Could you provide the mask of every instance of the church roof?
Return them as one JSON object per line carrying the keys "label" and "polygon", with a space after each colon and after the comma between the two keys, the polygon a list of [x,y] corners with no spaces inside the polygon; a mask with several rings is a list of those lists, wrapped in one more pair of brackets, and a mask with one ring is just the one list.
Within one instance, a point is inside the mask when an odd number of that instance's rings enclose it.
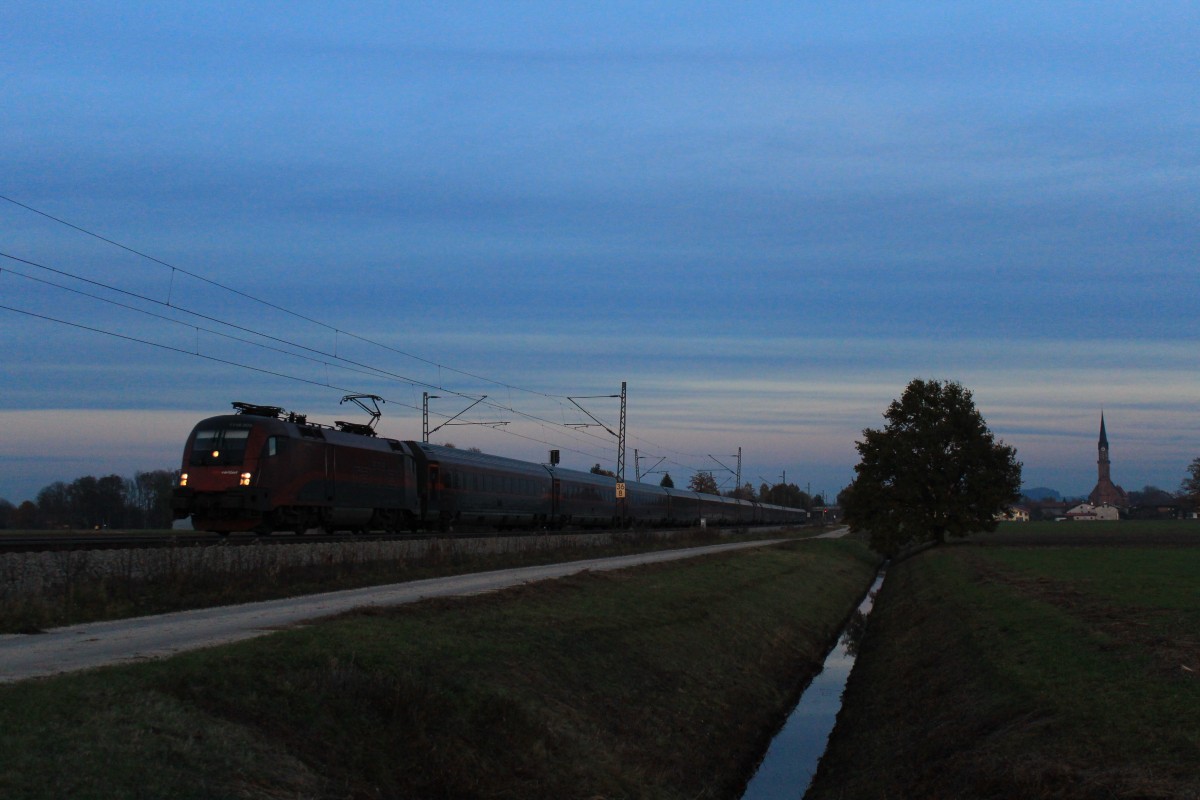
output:
{"label": "church roof", "polygon": [[1102,411],[1100,431],[1098,446],[1105,449],[1108,449],[1108,443],[1105,426],[1104,415]]}

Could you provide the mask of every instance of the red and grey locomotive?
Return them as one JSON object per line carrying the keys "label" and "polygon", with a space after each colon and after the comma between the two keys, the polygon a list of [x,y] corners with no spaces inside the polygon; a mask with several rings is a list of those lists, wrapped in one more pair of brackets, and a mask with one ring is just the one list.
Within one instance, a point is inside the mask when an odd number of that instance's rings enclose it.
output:
{"label": "red and grey locomotive", "polygon": [[710,524],[804,523],[805,511],[641,483],[628,483],[625,499],[618,501],[613,477],[428,444],[378,437],[372,426],[338,421],[334,427],[319,425],[279,407],[234,403],[235,413],[201,420],[188,437],[178,486],[173,499],[175,518],[191,517],[194,528],[225,534],[236,531],[378,530],[388,531],[465,526],[558,528],[568,526],[691,525],[707,519]]}

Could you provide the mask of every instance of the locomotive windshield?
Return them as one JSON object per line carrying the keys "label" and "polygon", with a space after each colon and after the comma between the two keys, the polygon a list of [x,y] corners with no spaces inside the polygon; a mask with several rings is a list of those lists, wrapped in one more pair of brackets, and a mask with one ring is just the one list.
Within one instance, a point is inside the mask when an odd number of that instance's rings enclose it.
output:
{"label": "locomotive windshield", "polygon": [[242,465],[244,458],[251,426],[244,424],[233,424],[222,426],[197,429],[189,461],[190,466],[213,466]]}

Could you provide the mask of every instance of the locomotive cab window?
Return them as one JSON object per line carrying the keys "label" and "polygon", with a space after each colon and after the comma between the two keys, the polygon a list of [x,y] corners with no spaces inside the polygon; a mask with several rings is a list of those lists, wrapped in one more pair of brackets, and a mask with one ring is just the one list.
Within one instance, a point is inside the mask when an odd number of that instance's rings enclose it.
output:
{"label": "locomotive cab window", "polygon": [[221,427],[197,430],[189,462],[193,466],[215,466],[238,465],[243,464],[250,427]]}

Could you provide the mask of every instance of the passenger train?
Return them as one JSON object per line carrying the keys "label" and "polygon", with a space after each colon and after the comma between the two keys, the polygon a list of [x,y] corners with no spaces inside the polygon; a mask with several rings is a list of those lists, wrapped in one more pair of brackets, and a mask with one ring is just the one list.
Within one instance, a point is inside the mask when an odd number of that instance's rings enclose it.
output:
{"label": "passenger train", "polygon": [[331,427],[309,422],[306,417],[277,407],[234,403],[235,413],[200,420],[187,439],[179,482],[172,499],[176,519],[191,517],[194,528],[223,534],[239,531],[348,531],[450,530],[471,527],[546,529],[604,527],[716,525],[803,524],[808,518],[803,510],[642,483],[626,483],[623,499],[613,477],[413,441],[378,437],[371,426],[340,421]]}

